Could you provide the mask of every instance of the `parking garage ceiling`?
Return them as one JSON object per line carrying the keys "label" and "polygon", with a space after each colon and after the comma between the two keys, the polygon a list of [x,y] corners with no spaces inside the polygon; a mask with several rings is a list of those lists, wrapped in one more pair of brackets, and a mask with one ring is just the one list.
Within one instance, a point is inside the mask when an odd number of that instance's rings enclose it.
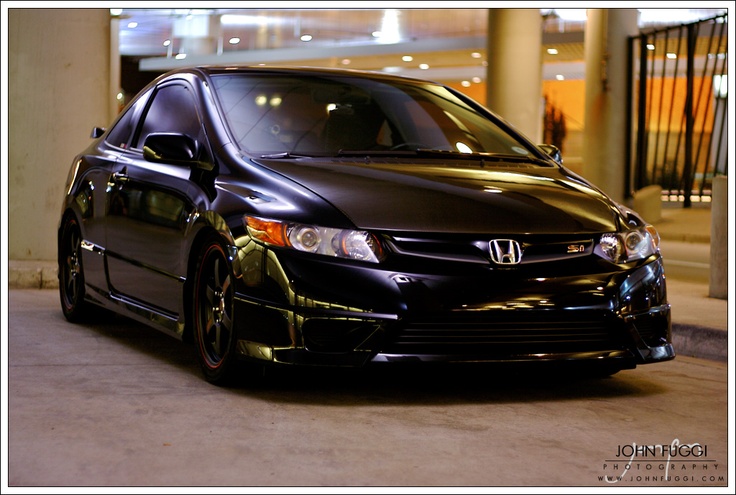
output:
{"label": "parking garage ceiling", "polygon": [[[434,79],[485,77],[485,43],[488,18],[486,9],[468,8],[446,9],[352,9],[280,9],[146,9],[134,8],[112,13],[118,27],[120,56],[140,58],[139,70],[160,72],[184,65],[220,63],[257,64],[294,64],[376,70]],[[543,20],[543,45],[544,77],[551,79],[561,74],[566,79],[583,79],[585,9],[540,9]],[[644,28],[693,22],[723,13],[726,9],[640,9],[640,27]]]}

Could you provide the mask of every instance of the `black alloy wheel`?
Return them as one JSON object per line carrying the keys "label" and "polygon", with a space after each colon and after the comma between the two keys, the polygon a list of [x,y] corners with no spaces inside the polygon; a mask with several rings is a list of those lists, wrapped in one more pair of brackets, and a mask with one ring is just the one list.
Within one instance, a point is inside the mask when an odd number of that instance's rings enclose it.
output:
{"label": "black alloy wheel", "polygon": [[233,300],[233,275],[231,266],[222,243],[214,236],[203,245],[196,269],[194,288],[194,334],[198,361],[207,381],[217,384],[223,384],[231,380],[235,366],[235,340],[233,320],[234,307]]}
{"label": "black alloy wheel", "polygon": [[71,216],[65,219],[59,240],[58,259],[60,300],[64,316],[70,321],[77,322],[87,315],[88,304],[85,300],[84,274],[83,274],[81,246],[81,232],[76,219]]}

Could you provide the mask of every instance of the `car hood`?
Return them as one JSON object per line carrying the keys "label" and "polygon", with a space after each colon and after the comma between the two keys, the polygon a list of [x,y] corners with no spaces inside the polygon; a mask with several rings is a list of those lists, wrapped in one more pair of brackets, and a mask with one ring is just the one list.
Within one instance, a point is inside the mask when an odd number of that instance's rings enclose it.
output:
{"label": "car hood", "polygon": [[372,161],[336,159],[313,159],[258,160],[261,164],[309,189],[341,211],[359,228],[375,230],[436,232],[441,233],[478,233],[489,232],[514,234],[533,233],[594,233],[616,231],[620,224],[620,212],[604,194],[581,178],[561,167],[510,163],[498,163],[482,166],[474,161],[418,160]]}

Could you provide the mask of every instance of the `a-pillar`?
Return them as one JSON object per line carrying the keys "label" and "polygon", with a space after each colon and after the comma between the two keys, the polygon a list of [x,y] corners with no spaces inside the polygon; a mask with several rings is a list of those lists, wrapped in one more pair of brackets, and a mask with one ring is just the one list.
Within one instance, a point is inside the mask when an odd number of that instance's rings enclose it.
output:
{"label": "a-pillar", "polygon": [[501,116],[535,143],[541,143],[543,130],[542,69],[542,17],[539,9],[499,9],[491,8],[488,15],[487,56],[487,93],[486,106]]}
{"label": "a-pillar", "polygon": [[626,182],[626,123],[628,99],[627,89],[628,59],[627,52],[628,38],[638,34],[638,11],[634,9],[588,9],[585,33],[585,126],[583,142],[583,158],[582,175],[616,200],[623,203],[627,200],[628,188]]}

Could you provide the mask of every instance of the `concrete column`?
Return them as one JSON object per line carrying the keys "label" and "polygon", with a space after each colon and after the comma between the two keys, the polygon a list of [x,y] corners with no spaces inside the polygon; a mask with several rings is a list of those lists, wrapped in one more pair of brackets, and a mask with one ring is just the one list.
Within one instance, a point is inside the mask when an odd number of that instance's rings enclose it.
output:
{"label": "concrete column", "polygon": [[729,226],[728,217],[728,176],[718,175],[713,178],[711,213],[710,271],[710,283],[709,296],[715,298],[728,299],[729,268],[728,249]]}
{"label": "concrete column", "polygon": [[13,8],[8,12],[8,260],[56,260],[56,233],[67,175],[75,155],[91,143],[90,134],[93,126],[107,126],[110,122],[110,9],[78,8]]}
{"label": "concrete column", "polygon": [[110,68],[109,87],[110,96],[109,101],[109,110],[108,121],[112,121],[124,107],[126,98],[118,99],[118,94],[122,91],[121,80],[121,64],[119,32],[120,26],[120,19],[113,16],[110,20],[110,49],[109,64]]}
{"label": "concrete column", "polygon": [[627,37],[638,34],[638,13],[636,9],[588,9],[585,33],[585,126],[583,142],[583,157],[582,175],[620,202],[624,202],[627,191],[625,181],[627,165],[625,159],[626,135],[627,77],[628,68]]}
{"label": "concrete column", "polygon": [[535,143],[540,143],[543,135],[542,64],[542,17],[538,9],[508,9],[490,8],[489,12],[487,44],[487,93],[486,106],[500,115]]}

